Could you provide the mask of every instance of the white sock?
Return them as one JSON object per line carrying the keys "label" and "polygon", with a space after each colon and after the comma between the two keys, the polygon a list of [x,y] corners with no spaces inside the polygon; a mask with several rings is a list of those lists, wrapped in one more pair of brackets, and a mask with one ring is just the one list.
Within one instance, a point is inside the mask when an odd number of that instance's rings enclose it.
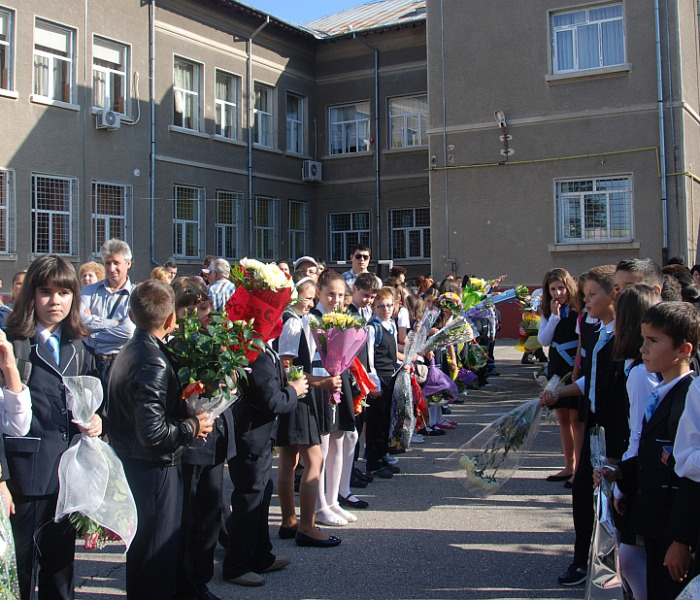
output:
{"label": "white sock", "polygon": [[620,572],[629,585],[634,595],[635,600],[647,600],[647,571],[646,552],[645,547],[620,543],[618,552]]}
{"label": "white sock", "polygon": [[338,503],[337,502],[343,466],[343,435],[345,432],[338,430],[330,434],[328,444],[328,452],[326,460],[325,473],[325,498],[327,507]]}
{"label": "white sock", "polygon": [[440,407],[432,403],[428,408],[430,426],[433,427],[441,420]]}
{"label": "white sock", "polygon": [[321,444],[320,444],[323,460],[319,481],[316,505],[316,513],[328,508],[328,504],[326,503],[325,490],[326,457],[327,457],[329,449],[329,442],[330,434],[323,434],[321,437]]}
{"label": "white sock", "polygon": [[339,484],[339,494],[343,497],[349,497],[352,493],[350,487],[352,469],[354,462],[354,451],[358,436],[357,430],[344,432],[342,444],[343,463],[342,464],[342,472]]}
{"label": "white sock", "polygon": [[336,504],[330,506],[330,509],[338,515],[343,518],[348,522],[357,522],[358,519],[357,516],[347,511],[342,508],[336,503]]}

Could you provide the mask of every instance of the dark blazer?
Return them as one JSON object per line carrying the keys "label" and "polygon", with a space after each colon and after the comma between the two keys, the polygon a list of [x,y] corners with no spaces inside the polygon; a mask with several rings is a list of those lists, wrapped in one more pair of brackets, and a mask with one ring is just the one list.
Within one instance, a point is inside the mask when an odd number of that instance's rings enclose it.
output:
{"label": "dark blazer", "polygon": [[213,431],[206,437],[206,443],[198,447],[189,447],[182,456],[182,464],[209,466],[218,464],[217,459],[217,447],[219,444],[219,438],[224,438],[225,448],[225,453],[224,460],[228,461],[236,455],[235,429],[232,408],[231,406],[216,419]]}
{"label": "dark blazer", "polygon": [[107,413],[110,443],[121,458],[131,458],[151,462],[162,467],[178,464],[189,443],[196,437],[198,425],[195,419],[187,417],[185,403],[181,398],[180,386],[165,344],[153,335],[137,328],[132,339],[127,342],[115,359],[109,379]]}
{"label": "dark blazer", "polygon": [[[73,341],[62,335],[60,343],[60,365],[56,364],[49,348],[36,336],[29,340],[30,345],[28,361],[31,365],[31,372],[27,381],[32,396],[32,417],[30,429],[25,437],[5,436],[5,448],[10,478],[8,485],[13,495],[28,496],[40,496],[58,493],[58,466],[62,455],[69,447],[73,436],[79,433],[66,404],[66,392],[62,377],[94,374],[93,360],[81,341]],[[26,344],[26,340],[15,340],[12,345]]]}

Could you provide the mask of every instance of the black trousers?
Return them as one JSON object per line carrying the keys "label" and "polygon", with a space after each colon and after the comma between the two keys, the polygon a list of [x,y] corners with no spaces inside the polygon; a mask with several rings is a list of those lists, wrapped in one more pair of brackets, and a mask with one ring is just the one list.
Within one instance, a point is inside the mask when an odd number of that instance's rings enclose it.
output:
{"label": "black trousers", "polygon": [[[47,496],[29,497],[14,496],[16,511],[11,520],[16,549],[16,555],[21,599],[26,600],[34,596],[34,588],[36,581],[35,566],[40,566],[38,576],[39,598],[49,600],[73,599],[74,595],[74,578],[75,532],[67,518],[58,523],[53,522],[56,506],[57,494]],[[36,536],[37,546],[33,543]]]}
{"label": "black trousers", "polygon": [[366,463],[367,470],[377,470],[383,465],[382,460],[388,451],[389,432],[391,424],[391,412],[392,400],[395,378],[391,376],[379,376],[382,391],[380,396],[368,399],[369,405],[366,409]]}
{"label": "black trousers", "polygon": [[223,579],[232,579],[251,571],[260,572],[275,562],[269,535],[268,517],[273,485],[270,476],[272,461],[272,451],[271,442],[265,452],[259,456],[250,453],[243,442],[237,441],[237,456],[229,461],[229,473],[234,486],[232,497],[232,513],[229,521],[228,544],[223,566]]}
{"label": "black trousers", "polygon": [[125,474],[136,503],[138,518],[138,527],[136,535],[127,553],[126,570],[126,590],[128,600],[171,600],[175,594],[178,548],[182,515],[182,481],[180,465],[166,467],[135,459],[122,458]]}
{"label": "black trousers", "polygon": [[644,537],[647,563],[647,595],[649,599],[660,600],[674,600],[688,583],[687,579],[683,582],[676,582],[671,577],[668,568],[664,566],[665,555],[671,543],[671,539],[661,540],[652,539]]}
{"label": "black trousers", "polygon": [[183,508],[177,576],[177,597],[185,599],[193,598],[199,589],[212,579],[214,568],[214,553],[219,534],[221,513],[221,500],[223,484],[223,461],[216,465],[182,465],[183,492]]}
{"label": "black trousers", "polygon": [[593,470],[591,462],[590,445],[590,426],[585,428],[580,458],[576,471],[572,491],[572,506],[575,536],[573,565],[587,571],[590,544],[593,531],[595,516],[593,497]]}

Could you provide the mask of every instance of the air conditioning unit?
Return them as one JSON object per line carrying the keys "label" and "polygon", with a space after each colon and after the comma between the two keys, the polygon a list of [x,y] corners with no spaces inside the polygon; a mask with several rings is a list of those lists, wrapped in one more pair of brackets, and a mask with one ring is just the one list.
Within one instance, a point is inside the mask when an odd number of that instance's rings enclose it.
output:
{"label": "air conditioning unit", "polygon": [[116,130],[120,128],[120,114],[112,110],[106,109],[98,112],[96,118],[96,128],[99,129]]}
{"label": "air conditioning unit", "polygon": [[317,161],[305,160],[302,167],[302,181],[309,182],[322,182],[322,163]]}

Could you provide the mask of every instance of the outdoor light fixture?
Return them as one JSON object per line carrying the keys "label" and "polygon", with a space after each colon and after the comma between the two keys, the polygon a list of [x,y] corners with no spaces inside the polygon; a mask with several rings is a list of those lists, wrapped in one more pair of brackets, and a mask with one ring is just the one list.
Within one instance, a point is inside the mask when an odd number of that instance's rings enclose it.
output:
{"label": "outdoor light fixture", "polygon": [[507,126],[506,119],[504,112],[502,110],[498,110],[494,112],[494,117],[499,126],[499,127],[504,128]]}
{"label": "outdoor light fixture", "polygon": [[509,141],[513,138],[509,133],[508,135],[506,118],[504,113],[501,109],[494,112],[494,117],[501,130],[500,140],[503,144],[500,154],[505,157],[506,161],[514,153],[513,149],[509,147]]}

